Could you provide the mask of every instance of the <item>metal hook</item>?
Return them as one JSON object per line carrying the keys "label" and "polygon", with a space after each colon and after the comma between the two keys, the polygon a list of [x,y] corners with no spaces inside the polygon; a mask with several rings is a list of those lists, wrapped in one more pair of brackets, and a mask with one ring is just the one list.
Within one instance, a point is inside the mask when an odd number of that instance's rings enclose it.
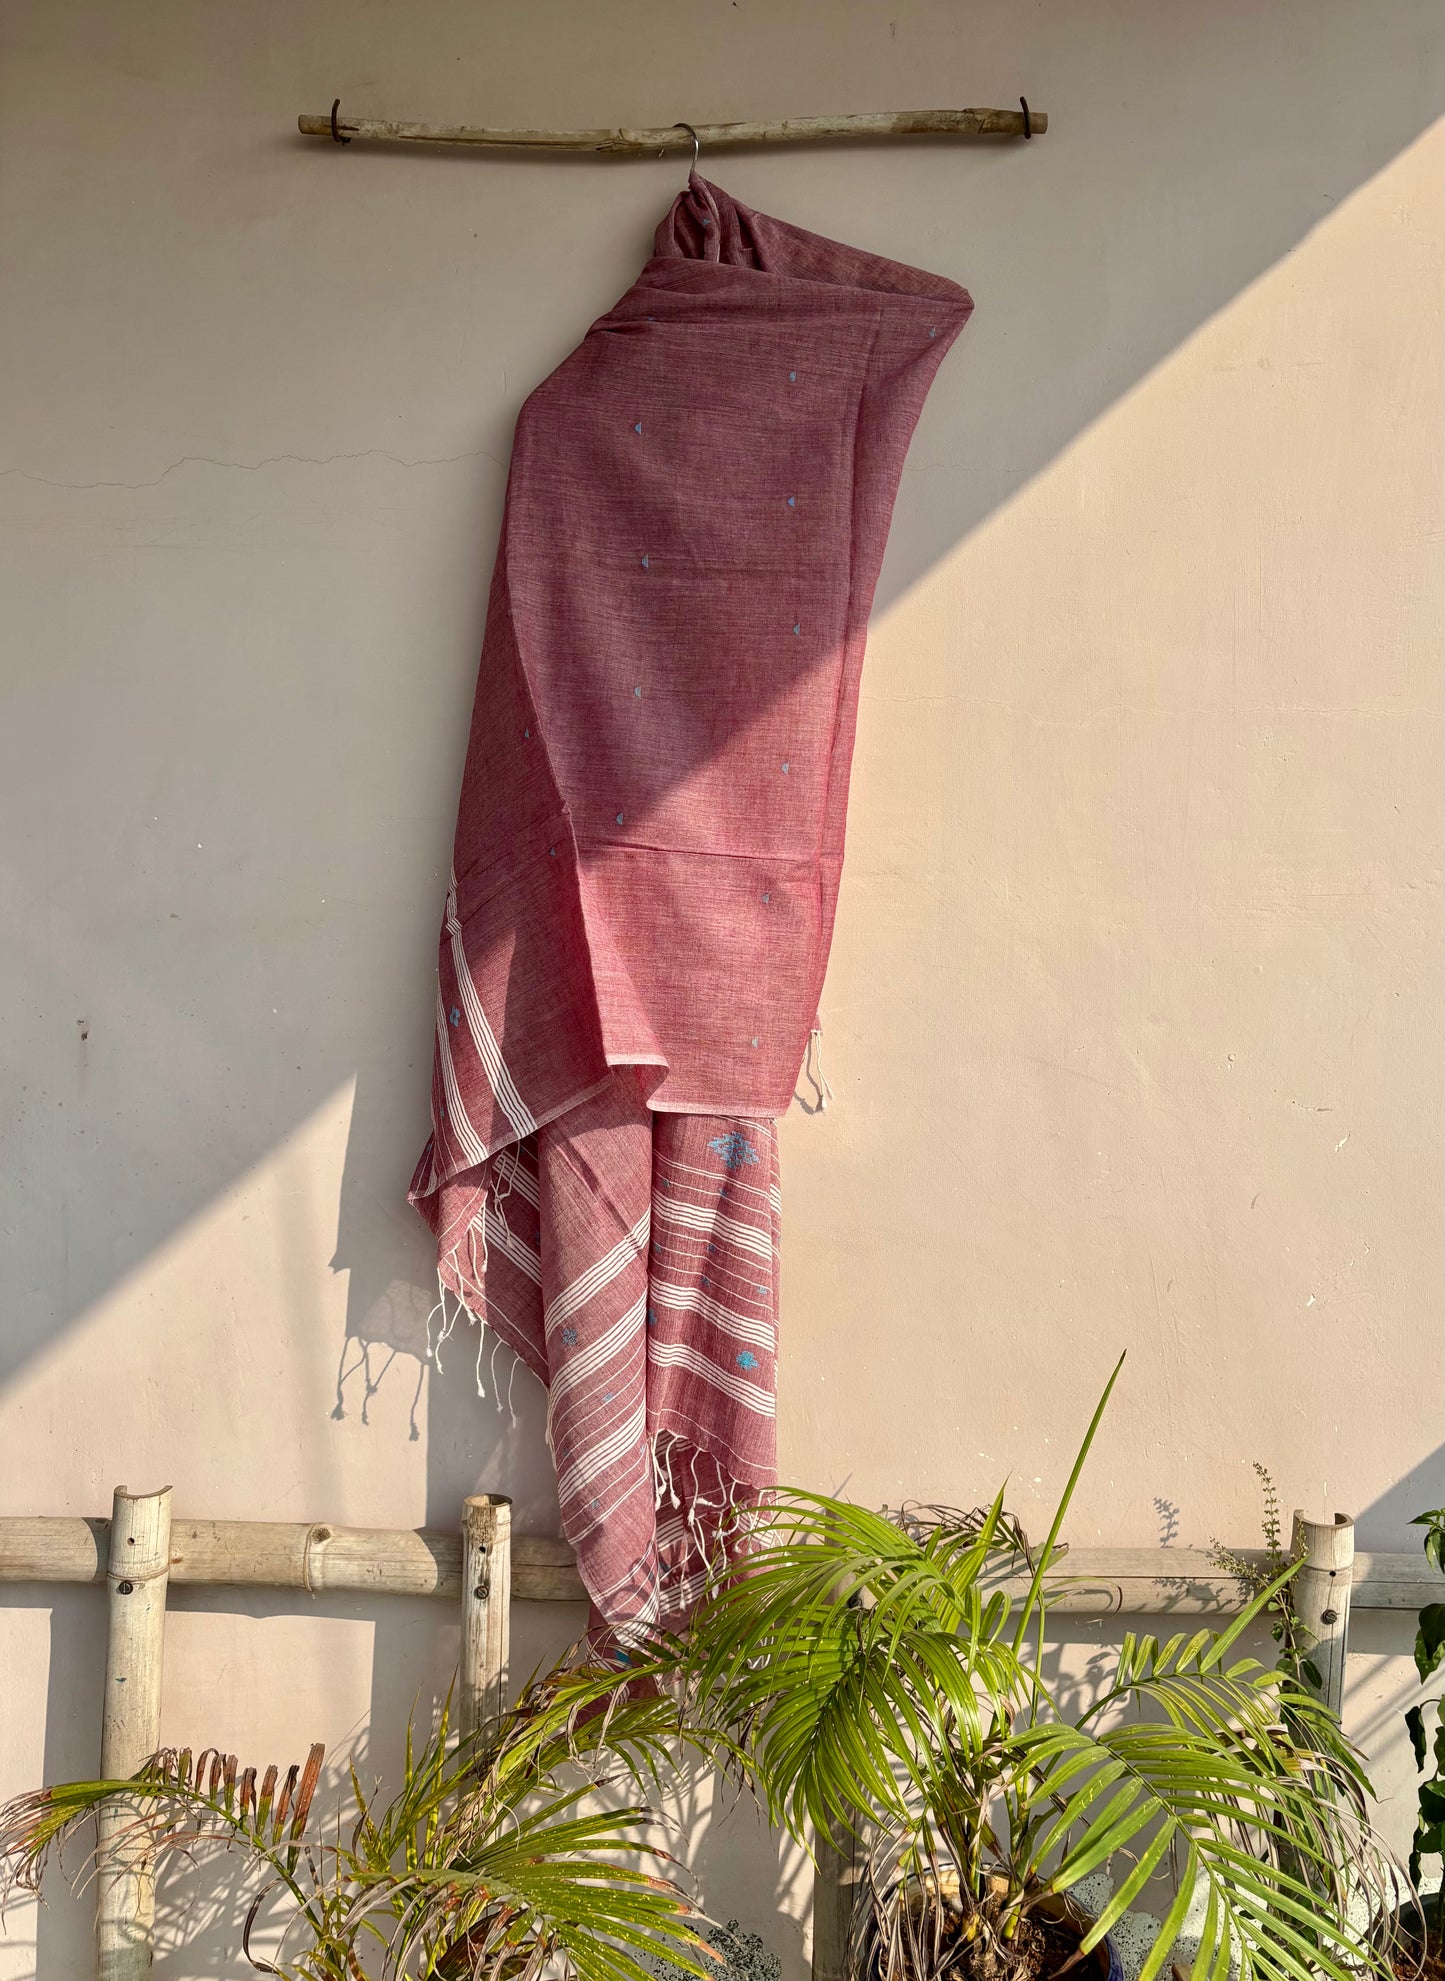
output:
{"label": "metal hook", "polygon": [[330,120],[331,126],[331,133],[334,142],[344,145],[351,143],[351,138],[340,133],[338,129],[337,120],[340,102],[339,96],[333,103]]}
{"label": "metal hook", "polygon": [[696,170],[700,154],[700,141],[695,130],[689,123],[679,121],[672,127],[686,130],[691,137],[694,147],[693,157],[690,169],[690,177]]}
{"label": "metal hook", "polygon": [[1026,140],[1030,140],[1033,134],[1029,109],[1026,99],[1021,96],[1019,100],[1021,105],[1024,124],[1023,136]]}

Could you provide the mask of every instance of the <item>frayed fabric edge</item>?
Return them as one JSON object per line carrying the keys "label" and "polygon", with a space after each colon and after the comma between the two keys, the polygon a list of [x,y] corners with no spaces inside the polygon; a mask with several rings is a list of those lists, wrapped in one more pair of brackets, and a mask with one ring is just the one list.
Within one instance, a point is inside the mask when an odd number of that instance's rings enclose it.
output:
{"label": "frayed fabric edge", "polygon": [[[484,1399],[489,1395],[482,1373],[484,1356],[488,1359],[493,1401],[499,1416],[505,1408],[512,1428],[518,1424],[513,1399],[518,1366],[526,1366],[523,1356],[494,1329],[488,1327],[486,1316],[485,1276],[488,1262],[487,1207],[485,1198],[476,1216],[447,1252],[439,1251],[436,1271],[438,1299],[426,1317],[426,1362],[444,1374],[441,1351],[461,1319],[478,1331],[474,1370],[477,1394]],[[513,1358],[503,1398],[496,1367],[498,1349],[506,1349]],[[440,1315],[440,1324],[433,1335],[433,1323]],[[467,1270],[462,1266],[463,1245]]]}

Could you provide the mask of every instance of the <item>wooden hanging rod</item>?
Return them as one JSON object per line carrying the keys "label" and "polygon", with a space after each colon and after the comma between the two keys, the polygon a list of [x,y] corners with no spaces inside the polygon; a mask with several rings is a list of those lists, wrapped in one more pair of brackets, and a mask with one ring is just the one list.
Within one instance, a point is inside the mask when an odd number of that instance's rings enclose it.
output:
{"label": "wooden hanging rod", "polygon": [[970,138],[1023,138],[1044,133],[1048,127],[1047,113],[1035,110],[945,109],[686,126],[553,131],[433,125],[384,119],[339,117],[338,107],[328,114],[299,116],[300,134],[345,143],[352,141],[464,146],[479,148],[639,156],[692,147],[694,130],[702,151],[784,143],[935,136]]}

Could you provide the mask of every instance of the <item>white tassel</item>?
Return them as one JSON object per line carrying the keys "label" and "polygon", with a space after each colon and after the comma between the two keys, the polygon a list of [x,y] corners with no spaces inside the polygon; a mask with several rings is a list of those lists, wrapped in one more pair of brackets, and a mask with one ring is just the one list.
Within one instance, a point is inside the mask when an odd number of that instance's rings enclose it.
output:
{"label": "white tassel", "polygon": [[[487,1393],[483,1383],[481,1366],[486,1337],[486,1327],[484,1317],[485,1301],[486,1243],[486,1204],[484,1196],[479,1215],[467,1228],[467,1245],[474,1297],[478,1298],[482,1311],[467,1308],[469,1321],[478,1328],[478,1342],[475,1363],[475,1379],[478,1396],[485,1399]],[[476,1241],[479,1229],[482,1241],[482,1262],[479,1270],[476,1258]]]}
{"label": "white tassel", "polygon": [[425,1360],[429,1363],[435,1360],[432,1333],[432,1321],[439,1312],[445,1317],[445,1301],[446,1291],[442,1278],[439,1264],[437,1270],[438,1301],[429,1311],[426,1317],[425,1324],[427,1346]]}
{"label": "white tassel", "polygon": [[[448,1310],[447,1297],[450,1290],[443,1280],[439,1263],[438,1280],[440,1299],[438,1305],[442,1317],[441,1325],[434,1344],[431,1343],[430,1315],[428,1319],[428,1340],[430,1357],[439,1374],[443,1372],[440,1350],[454,1329],[458,1315]],[[461,1282],[454,1247],[451,1257],[451,1267],[454,1277]],[[462,1310],[462,1302],[454,1295],[457,1300],[458,1313]]]}
{"label": "white tassel", "polygon": [[825,1112],[834,1096],[823,1069],[822,1056],[822,1035],[821,1028],[810,1029],[805,1069],[818,1095],[818,1112]]}
{"label": "white tassel", "polygon": [[[468,1251],[473,1274],[473,1282],[481,1299],[485,1299],[485,1276],[488,1264],[487,1211],[485,1194],[478,1215],[468,1227]],[[482,1245],[482,1255],[480,1269],[477,1264],[475,1245],[479,1233]]]}
{"label": "white tassel", "polygon": [[[504,1151],[498,1158],[493,1168],[492,1189],[494,1208],[500,1216],[503,1203],[513,1193],[518,1167],[518,1159],[513,1151]],[[501,1185],[505,1179],[506,1187],[504,1192]]]}

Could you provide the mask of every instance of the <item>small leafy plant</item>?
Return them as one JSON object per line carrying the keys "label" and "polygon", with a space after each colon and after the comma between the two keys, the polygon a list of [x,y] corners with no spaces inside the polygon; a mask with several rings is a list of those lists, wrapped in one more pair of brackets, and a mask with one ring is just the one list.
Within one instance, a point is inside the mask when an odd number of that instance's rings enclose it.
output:
{"label": "small leafy plant", "polygon": [[[1423,1774],[1429,1760],[1433,1760],[1433,1771],[1419,1783],[1417,1817],[1409,1864],[1411,1881],[1418,1887],[1422,1857],[1445,1856],[1445,1701],[1439,1694],[1412,1707],[1405,1716],[1418,1771]],[[1418,1613],[1414,1656],[1420,1680],[1427,1683],[1445,1660],[1445,1602],[1427,1604]],[[1427,1559],[1436,1570],[1445,1575],[1445,1507],[1419,1514],[1410,1524],[1424,1527],[1423,1549]],[[1427,1920],[1437,1934],[1445,1930],[1445,1886],[1427,1911]],[[1435,1720],[1433,1740],[1427,1735],[1427,1712],[1433,1709]]]}
{"label": "small leafy plant", "polygon": [[1264,1545],[1257,1558],[1244,1557],[1215,1541],[1208,1552],[1215,1565],[1238,1580],[1248,1599],[1266,1595],[1265,1612],[1270,1618],[1271,1637],[1280,1648],[1280,1667],[1299,1684],[1317,1690],[1323,1685],[1322,1675],[1308,1655],[1312,1640],[1293,1609],[1288,1583],[1301,1558],[1283,1545],[1283,1516],[1276,1485],[1268,1468],[1256,1459],[1252,1467],[1260,1483],[1263,1502],[1261,1529]]}
{"label": "small leafy plant", "polygon": [[[664,1959],[693,1976],[709,1975],[718,1961],[691,1923],[696,1910],[670,1877],[642,1866],[665,1858],[642,1835],[654,1818],[642,1805],[582,1813],[581,1800],[619,1774],[639,1784],[673,1761],[676,1711],[659,1696],[615,1700],[616,1670],[570,1670],[564,1703],[548,1678],[533,1684],[502,1720],[457,1744],[450,1740],[446,1707],[418,1752],[409,1733],[401,1787],[383,1804],[350,1770],[352,1805],[323,1828],[312,1820],[324,1749],[314,1745],[304,1768],[258,1772],[215,1750],[160,1753],[132,1782],[74,1782],[21,1796],[0,1811],[0,1901],[38,1889],[46,1862],[117,1792],[136,1813],[127,1837],[159,1862],[229,1851],[245,1861],[254,1890],[238,1931],[252,1968],[291,1981],[452,1981],[485,1976],[491,1981],[653,1981],[645,1961]],[[277,1905],[285,1918],[278,1945],[265,1955],[255,1947],[258,1916]],[[90,1855],[79,1881],[96,1869]]]}

